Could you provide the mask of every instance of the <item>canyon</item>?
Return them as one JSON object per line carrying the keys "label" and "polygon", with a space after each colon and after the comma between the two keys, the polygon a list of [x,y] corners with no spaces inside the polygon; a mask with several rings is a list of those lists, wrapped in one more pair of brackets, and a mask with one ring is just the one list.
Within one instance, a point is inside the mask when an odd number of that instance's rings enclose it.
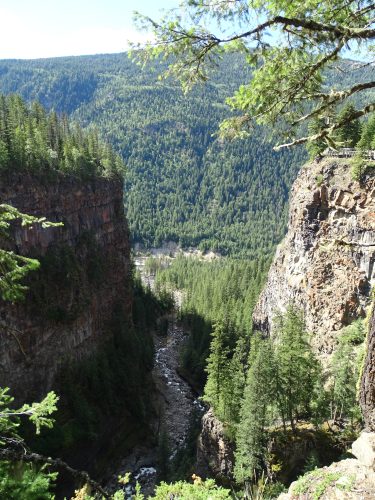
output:
{"label": "canyon", "polygon": [[[15,206],[22,212],[45,217],[49,220],[63,222],[63,226],[44,229],[37,225],[27,228],[15,224],[12,228],[12,241],[4,242],[7,249],[41,260],[41,269],[28,278],[29,290],[23,303],[1,305],[0,385],[10,387],[18,401],[40,397],[54,386],[62,369],[72,363],[79,364],[99,352],[113,334],[109,326],[119,303],[130,323],[133,309],[133,283],[129,236],[123,209],[123,185],[119,179],[94,178],[84,182],[72,176],[54,174],[53,182],[32,173],[14,174],[3,180],[0,189],[1,200]],[[375,178],[370,170],[361,183],[352,180],[347,159],[323,159],[304,165],[292,189],[287,235],[277,250],[265,285],[254,311],[254,326],[266,335],[274,336],[273,314],[284,311],[292,301],[304,312],[315,352],[328,367],[342,329],[358,319],[368,317],[368,346],[363,371],[360,396],[368,434],[374,432],[374,319],[369,310],[374,279],[375,243]],[[189,418],[196,409],[201,416],[204,410],[194,391],[179,373],[179,355],[189,333],[182,328],[175,316],[184,294],[174,290],[176,311],[163,318],[168,324],[166,336],[152,333],[155,350],[152,391],[149,396],[153,411],[151,422],[152,434],[156,437],[164,429],[169,437],[169,461],[184,447],[189,429]],[[233,446],[228,440],[222,425],[210,410],[203,416],[195,470],[203,477],[214,476],[224,482],[231,480],[234,460]],[[118,473],[131,472],[147,494],[153,491],[158,472],[157,443],[150,441],[127,448],[120,466],[115,466]],[[350,475],[351,466],[367,480],[368,469],[362,470],[362,463],[332,465],[333,474]],[[140,269],[144,284],[152,289],[154,276],[144,273],[144,257],[136,257],[135,264]],[[372,494],[372,476],[370,472],[367,489]],[[42,295],[44,306],[36,300],[37,293]],[[170,245],[163,253],[172,252]],[[211,253],[207,259],[218,257]]]}

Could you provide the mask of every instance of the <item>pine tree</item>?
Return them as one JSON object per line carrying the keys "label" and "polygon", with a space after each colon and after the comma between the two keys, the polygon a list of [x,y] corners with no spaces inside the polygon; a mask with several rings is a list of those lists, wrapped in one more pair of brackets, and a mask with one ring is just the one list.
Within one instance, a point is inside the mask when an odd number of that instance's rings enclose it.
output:
{"label": "pine tree", "polygon": [[229,350],[226,346],[226,337],[223,324],[220,322],[215,324],[213,330],[209,356],[207,360],[207,366],[206,370],[207,374],[207,380],[204,392],[204,400],[211,405],[216,416],[220,419],[224,419],[226,413],[227,395],[227,391],[223,390],[228,378],[230,364],[228,360]]}
{"label": "pine tree", "polygon": [[334,411],[333,414],[333,419],[339,418],[340,419],[345,415],[349,415],[356,402],[356,378],[352,358],[351,360],[352,348],[348,345],[344,344],[339,346],[334,356],[333,363],[333,392],[332,390]]}
{"label": "pine tree", "polygon": [[344,329],[339,339],[338,346],[332,360],[332,397],[331,406],[333,419],[345,417],[349,417],[352,420],[359,415],[359,411],[356,392],[357,382],[360,372],[360,366],[362,358],[362,350],[365,334],[362,320],[358,320]]}
{"label": "pine tree", "polygon": [[277,375],[276,379],[277,389],[277,402],[278,406],[284,426],[288,419],[292,427],[295,432],[295,423],[301,413],[309,413],[315,384],[319,374],[319,364],[312,351],[307,341],[307,335],[304,320],[302,315],[294,306],[289,306],[285,314],[276,318],[276,328],[278,339],[278,343],[276,347],[276,353]]}
{"label": "pine tree", "polygon": [[359,120],[348,121],[355,111],[356,111],[354,105],[351,103],[347,103],[338,115],[338,121],[345,123],[337,132],[337,138],[338,142],[341,146],[354,148],[360,139],[361,135],[361,125]]}
{"label": "pine tree", "polygon": [[369,150],[375,148],[375,116],[372,116],[363,127],[361,136],[357,146],[362,151]]}
{"label": "pine tree", "polygon": [[[306,147],[310,158],[313,159],[321,154],[327,147],[327,142],[322,138],[317,140],[308,142]],[[325,119],[321,118],[317,118],[312,120],[308,127],[309,133],[311,135],[317,134],[318,132],[326,126]]]}
{"label": "pine tree", "polygon": [[267,434],[265,428],[269,421],[270,414],[274,397],[274,385],[273,378],[275,371],[275,367],[272,347],[269,340],[261,340],[257,345],[257,352],[252,354],[253,362],[249,369],[241,408],[239,425],[237,430],[236,441],[235,467],[234,471],[235,477],[237,482],[242,483],[251,480],[255,470],[261,469],[267,438]]}
{"label": "pine tree", "polygon": [[224,384],[223,393],[223,400],[225,403],[224,409],[225,413],[225,422],[228,428],[229,437],[233,438],[235,436],[236,426],[240,419],[240,414],[241,402],[243,395],[245,385],[246,377],[245,378],[247,363],[246,364],[247,344],[245,337],[240,337],[238,341],[231,360],[228,364],[227,376]]}

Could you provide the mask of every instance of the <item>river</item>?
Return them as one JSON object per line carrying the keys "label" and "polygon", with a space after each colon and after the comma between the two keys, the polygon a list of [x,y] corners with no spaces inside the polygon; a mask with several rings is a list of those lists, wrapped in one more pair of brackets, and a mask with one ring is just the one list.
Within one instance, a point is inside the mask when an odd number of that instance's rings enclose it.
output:
{"label": "river", "polygon": [[[181,350],[189,334],[178,321],[178,308],[181,307],[182,295],[180,291],[173,291],[176,310],[167,316],[168,324],[167,333],[164,337],[153,332],[153,337],[155,349],[155,360],[152,375],[156,390],[155,402],[158,417],[153,424],[156,435],[164,432],[168,440],[169,460],[172,460],[178,451],[185,446],[192,415],[197,409],[202,415],[205,408],[189,384],[178,374],[178,367]],[[139,445],[134,449],[132,453],[123,460],[111,483],[114,484],[118,475],[122,475],[130,471],[132,475],[132,482],[125,488],[127,498],[131,498],[136,480],[140,484],[146,497],[152,494],[157,480],[158,472],[157,462],[158,458],[158,450],[157,446],[149,448]],[[153,289],[155,281],[155,275],[146,272],[145,267],[146,256],[136,256],[135,265],[140,273],[143,283]]]}

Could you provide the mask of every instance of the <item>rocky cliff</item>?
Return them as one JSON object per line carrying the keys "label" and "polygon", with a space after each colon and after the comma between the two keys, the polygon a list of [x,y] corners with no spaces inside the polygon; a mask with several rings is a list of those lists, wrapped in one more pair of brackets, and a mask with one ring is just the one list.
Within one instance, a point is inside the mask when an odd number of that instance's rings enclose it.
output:
{"label": "rocky cliff", "polygon": [[14,225],[12,242],[6,244],[20,254],[39,258],[41,269],[28,277],[29,290],[23,303],[13,304],[0,302],[0,386],[9,386],[13,394],[22,399],[40,397],[52,386],[56,375],[64,364],[74,362],[97,351],[111,334],[108,326],[115,308],[119,303],[129,314],[131,309],[130,276],[130,250],[128,232],[123,210],[123,189],[121,180],[93,179],[83,181],[71,176],[54,174],[53,180],[29,173],[16,173],[0,179],[0,199],[2,203],[12,204],[22,212],[45,217],[52,221],[62,221],[65,226],[43,229],[37,225],[29,229]]}
{"label": "rocky cliff", "polygon": [[223,424],[215,417],[211,409],[204,414],[202,421],[202,429],[198,440],[197,449],[197,453],[196,470],[199,475],[204,478],[212,476],[224,483],[230,482],[233,478],[234,454],[234,446],[225,435]]}
{"label": "rocky cliff", "polygon": [[373,307],[369,322],[364,363],[360,388],[360,402],[365,423],[366,429],[375,433],[375,308]]}
{"label": "rocky cliff", "polygon": [[374,267],[375,253],[375,178],[373,174],[368,174],[361,184],[352,180],[348,160],[340,158],[326,158],[304,166],[293,186],[291,194],[288,233],[278,248],[266,284],[254,312],[255,327],[272,335],[273,317],[276,311],[285,311],[288,304],[292,302],[304,311],[308,330],[314,334],[312,342],[316,350],[323,358],[331,353],[334,348],[338,331],[356,319],[365,315],[365,309],[369,302],[370,289],[375,279]]}

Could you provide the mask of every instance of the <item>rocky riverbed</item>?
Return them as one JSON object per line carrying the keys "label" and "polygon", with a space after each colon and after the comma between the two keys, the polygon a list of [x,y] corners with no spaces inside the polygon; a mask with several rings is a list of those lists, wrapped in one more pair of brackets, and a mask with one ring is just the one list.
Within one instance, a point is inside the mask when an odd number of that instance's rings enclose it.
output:
{"label": "rocky riverbed", "polygon": [[[154,332],[153,337],[155,348],[155,361],[152,374],[156,390],[155,402],[156,418],[153,424],[155,436],[163,434],[167,437],[169,454],[170,462],[179,450],[185,447],[192,415],[197,409],[203,416],[204,406],[188,383],[178,374],[178,368],[180,353],[187,338],[188,334],[179,323],[177,317],[178,309],[181,304],[182,296],[180,292],[174,291],[176,310],[165,318],[168,322],[167,334],[162,336]],[[146,497],[153,492],[158,476],[158,446],[138,445],[131,454],[123,459],[117,471],[110,482],[110,486],[117,486],[117,476],[130,472],[132,480],[125,488],[129,499],[134,489],[135,483],[139,482]],[[155,279],[154,275],[146,272],[145,267],[146,256],[136,256],[135,261],[136,267],[140,272],[143,283],[153,289]]]}

